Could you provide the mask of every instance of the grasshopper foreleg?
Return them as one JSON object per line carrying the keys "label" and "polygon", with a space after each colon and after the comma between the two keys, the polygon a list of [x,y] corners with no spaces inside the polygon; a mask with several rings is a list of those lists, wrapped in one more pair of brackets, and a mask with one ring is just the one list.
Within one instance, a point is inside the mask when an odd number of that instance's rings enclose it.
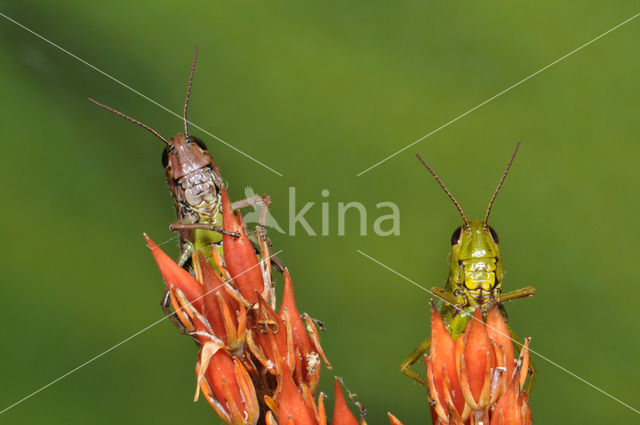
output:
{"label": "grasshopper foreleg", "polygon": [[536,292],[535,288],[531,286],[528,286],[523,288],[505,293],[497,294],[482,305],[482,309],[484,314],[485,314],[492,308],[497,305],[499,305],[512,300],[533,296]]}
{"label": "grasshopper foreleg", "polygon": [[202,223],[193,223],[185,224],[177,222],[173,222],[169,227],[171,231],[206,230],[214,231],[219,233],[233,236],[235,238],[239,238],[240,236],[239,232],[234,232],[224,229],[224,227],[212,224]]}
{"label": "grasshopper foreleg", "polygon": [[460,311],[463,307],[467,307],[468,303],[466,299],[459,297],[448,291],[440,287],[433,287],[430,292],[432,295],[442,301],[446,304],[450,305],[455,310]]}
{"label": "grasshopper foreleg", "polygon": [[531,286],[520,288],[520,289],[497,295],[495,298],[499,303],[501,303],[512,300],[531,296],[535,295],[536,289]]}

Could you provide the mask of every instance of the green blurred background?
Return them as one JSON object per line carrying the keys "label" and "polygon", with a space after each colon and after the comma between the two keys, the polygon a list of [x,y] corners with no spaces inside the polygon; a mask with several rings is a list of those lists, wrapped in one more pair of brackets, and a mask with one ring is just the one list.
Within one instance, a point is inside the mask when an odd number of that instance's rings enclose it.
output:
{"label": "green blurred background", "polygon": [[[233,199],[241,198],[246,185],[272,196],[274,218],[288,228],[288,187],[297,187],[297,205],[316,201],[307,219],[319,233],[322,201],[329,202],[331,236],[269,234],[293,276],[299,308],[327,322],[323,342],[335,370],[369,410],[369,424],[386,424],[389,410],[409,425],[429,422],[424,390],[397,372],[399,362],[427,334],[427,294],[357,253],[358,248],[426,287],[442,284],[446,276],[450,234],[461,220],[445,195],[412,154],[419,151],[440,174],[470,216],[480,217],[518,138],[524,142],[490,220],[500,235],[507,274],[504,287],[537,286],[537,296],[509,304],[510,323],[520,336],[532,336],[534,350],[634,407],[640,409],[638,228],[640,59],[637,54],[640,19],[630,23],[360,177],[359,172],[638,12],[638,1],[597,2],[587,0],[570,2],[318,2],[128,2],[1,1],[1,11],[174,111],[181,110],[194,43],[200,46],[189,119],[283,174],[279,176],[198,131],[220,165]],[[141,237],[145,231],[176,256],[177,243],[167,225],[175,218],[160,162],[161,144],[142,130],[88,103],[91,96],[148,124],[168,137],[181,129],[181,121],[10,22],[0,18],[0,66],[3,192],[1,285],[0,411],[162,317],[158,304],[163,281]],[[204,401],[193,404],[195,347],[166,320],[0,416],[6,424],[219,423]],[[535,355],[539,372],[531,404],[537,424],[638,423],[637,414]],[[394,201],[401,209],[401,236],[381,237],[371,234],[376,202]],[[369,210],[368,236],[359,236],[356,214],[348,218],[346,236],[337,236],[337,202],[361,201]],[[324,373],[323,389],[332,394],[329,371]]]}

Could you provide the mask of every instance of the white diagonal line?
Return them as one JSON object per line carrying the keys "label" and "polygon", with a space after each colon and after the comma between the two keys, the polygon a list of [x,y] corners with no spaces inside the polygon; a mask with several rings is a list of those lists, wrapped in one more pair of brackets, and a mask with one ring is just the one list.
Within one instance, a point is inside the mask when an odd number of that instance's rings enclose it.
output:
{"label": "white diagonal line", "polygon": [[[0,12],[0,16],[1,16],[56,48],[108,78],[166,111],[182,120],[183,119],[182,115],[176,113],[147,96],[86,61],[72,53],[55,43],[10,17]],[[198,129],[222,143],[226,146],[232,149],[274,173],[282,177],[282,174],[239,149],[208,131],[190,121],[186,121],[192,126]]]}
{"label": "white diagonal line", "polygon": [[[529,349],[530,352],[567,373],[580,381],[626,407],[639,415],[640,411],[631,406],[579,376],[569,370],[530,348]],[[450,305],[461,312],[463,311],[460,308],[435,294],[431,291],[376,259],[359,250],[355,250],[360,254],[381,266],[389,271],[402,278],[419,288],[437,298]],[[491,326],[484,324],[488,327],[506,337],[518,345],[522,347],[523,344],[510,336],[502,333],[497,329]],[[475,317],[471,316],[472,319],[477,320]]]}
{"label": "white diagonal line", "polygon": [[591,44],[634,19],[640,15],[640,12],[631,17],[589,41],[580,46],[530,75],[521,80],[498,93],[453,119],[399,150],[390,155],[366,169],[357,174],[358,177],[362,175],[381,164],[427,138],[474,111],[497,98],[556,64]]}
{"label": "white diagonal line", "polygon": [[[177,313],[175,311],[169,315],[167,315],[145,327],[123,340],[97,355],[45,385],[0,411],[0,415],[4,413],[32,397],[70,375],[93,362],[108,353],[134,338],[168,318]],[[213,292],[224,285],[223,283],[200,296],[191,302],[194,302]],[[247,269],[230,279],[234,279],[246,273],[252,269],[260,265],[262,260],[255,265]],[[269,259],[284,251],[279,249],[279,251],[269,256]],[[180,310],[185,308],[183,306]]]}
{"label": "white diagonal line", "polygon": [[25,401],[70,375],[87,365],[132,339],[169,317],[170,316],[166,316],[161,319],[153,323],[137,332],[113,346],[64,374],[35,391],[12,404],[1,411],[0,410],[0,415]]}

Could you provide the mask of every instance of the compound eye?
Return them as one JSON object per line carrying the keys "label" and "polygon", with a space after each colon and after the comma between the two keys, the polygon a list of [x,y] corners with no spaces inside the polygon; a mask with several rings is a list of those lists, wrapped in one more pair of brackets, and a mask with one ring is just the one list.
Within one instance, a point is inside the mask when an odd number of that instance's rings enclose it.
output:
{"label": "compound eye", "polygon": [[168,165],[169,160],[168,158],[169,154],[168,149],[169,151],[169,147],[165,147],[162,154],[162,164],[165,169]]}
{"label": "compound eye", "polygon": [[190,137],[203,151],[207,151],[207,147],[203,141],[195,137]]}
{"label": "compound eye", "polygon": [[459,226],[453,233],[451,239],[451,244],[454,245],[458,244],[460,241],[462,230],[463,229],[462,226]]}
{"label": "compound eye", "polygon": [[499,238],[495,230],[490,226],[489,225],[489,230],[492,238],[495,243],[498,244],[499,242]]}

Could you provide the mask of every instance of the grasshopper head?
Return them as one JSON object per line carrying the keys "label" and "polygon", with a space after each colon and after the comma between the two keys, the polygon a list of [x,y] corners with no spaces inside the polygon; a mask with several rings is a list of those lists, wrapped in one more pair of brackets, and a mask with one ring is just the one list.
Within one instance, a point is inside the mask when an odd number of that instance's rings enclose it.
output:
{"label": "grasshopper head", "polygon": [[169,181],[178,181],[195,171],[205,168],[215,168],[214,162],[205,145],[200,139],[192,136],[187,137],[183,134],[178,134],[169,139],[162,155],[162,163]]}
{"label": "grasshopper head", "polygon": [[468,226],[461,226],[457,228],[452,236],[452,257],[456,257],[461,261],[471,260],[479,258],[491,257],[495,257],[499,255],[498,240],[498,235],[492,227],[484,224],[482,220],[471,220]]}

